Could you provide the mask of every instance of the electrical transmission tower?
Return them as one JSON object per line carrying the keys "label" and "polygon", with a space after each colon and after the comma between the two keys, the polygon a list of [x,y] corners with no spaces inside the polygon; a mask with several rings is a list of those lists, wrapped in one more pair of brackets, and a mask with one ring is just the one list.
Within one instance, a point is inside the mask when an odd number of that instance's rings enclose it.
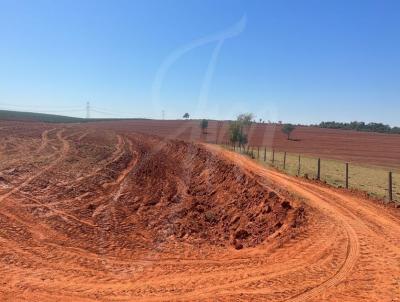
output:
{"label": "electrical transmission tower", "polygon": [[90,102],[87,102],[86,105],[86,118],[89,119],[90,117]]}

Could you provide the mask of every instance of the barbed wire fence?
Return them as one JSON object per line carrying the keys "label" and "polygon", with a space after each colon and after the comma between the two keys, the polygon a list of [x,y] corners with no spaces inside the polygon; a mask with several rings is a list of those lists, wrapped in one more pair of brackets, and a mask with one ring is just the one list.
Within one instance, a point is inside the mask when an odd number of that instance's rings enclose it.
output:
{"label": "barbed wire fence", "polygon": [[364,192],[370,196],[387,202],[394,202],[396,206],[400,206],[400,174],[398,170],[379,166],[370,166],[356,163],[317,157],[304,154],[293,153],[264,146],[252,146],[248,145],[240,146],[232,144],[228,141],[221,144],[229,150],[248,156],[260,164],[271,167],[290,175],[323,182],[334,187]]}

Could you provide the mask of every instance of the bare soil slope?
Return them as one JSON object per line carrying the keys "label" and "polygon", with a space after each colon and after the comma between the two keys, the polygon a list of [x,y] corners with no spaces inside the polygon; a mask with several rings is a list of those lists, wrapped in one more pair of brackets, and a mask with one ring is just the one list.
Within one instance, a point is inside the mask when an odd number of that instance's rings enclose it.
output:
{"label": "bare soil slope", "polygon": [[100,130],[84,125],[51,125],[28,123],[7,123],[0,131],[0,301],[290,301],[400,301],[400,213],[357,196],[260,167],[247,158],[214,146],[166,140],[125,131]]}
{"label": "bare soil slope", "polygon": [[143,291],[140,280],[151,277],[154,268],[161,269],[163,274],[175,276],[175,269],[168,266],[181,261],[206,261],[211,257],[218,259],[221,254],[257,246],[268,240],[283,242],[293,236],[304,219],[304,209],[286,194],[260,183],[255,176],[199,145],[181,141],[163,141],[157,137],[86,129],[79,125],[55,126],[27,123],[14,123],[1,133],[0,212],[0,271],[4,277],[0,287],[1,300],[53,301],[58,300],[136,300],[140,298],[157,296],[158,289]]}

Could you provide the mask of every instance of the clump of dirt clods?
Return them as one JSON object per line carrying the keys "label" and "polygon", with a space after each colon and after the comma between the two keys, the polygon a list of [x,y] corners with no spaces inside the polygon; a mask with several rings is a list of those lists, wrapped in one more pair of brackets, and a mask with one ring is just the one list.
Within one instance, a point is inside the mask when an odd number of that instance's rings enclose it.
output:
{"label": "clump of dirt clods", "polygon": [[[255,246],[261,243],[269,236],[280,230],[286,225],[291,226],[299,224],[301,220],[299,216],[302,210],[296,207],[284,196],[270,188],[259,183],[256,178],[232,163],[212,153],[203,147],[198,145],[181,141],[160,141],[156,139],[151,143],[138,139],[134,145],[139,155],[139,163],[134,172],[130,177],[130,195],[125,196],[127,206],[134,212],[136,223],[146,227],[153,234],[154,242],[160,244],[173,240],[194,243],[205,242],[212,245],[231,245],[238,249]],[[160,149],[158,144],[163,145]]]}

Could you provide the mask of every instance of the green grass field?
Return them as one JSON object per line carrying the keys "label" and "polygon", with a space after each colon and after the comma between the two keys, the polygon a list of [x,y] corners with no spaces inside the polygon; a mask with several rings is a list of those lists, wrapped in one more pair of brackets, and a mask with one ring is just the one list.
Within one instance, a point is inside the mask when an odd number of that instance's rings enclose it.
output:
{"label": "green grass field", "polygon": [[8,120],[31,121],[35,121],[53,123],[69,123],[84,122],[86,119],[57,115],[40,113],[24,112],[5,110],[0,110],[0,120]]}
{"label": "green grass field", "polygon": [[142,118],[89,118],[91,119],[73,117],[51,114],[39,113],[25,112],[5,110],[0,110],[0,120],[13,121],[27,121],[34,122],[57,123],[78,123],[95,122],[114,121],[137,120],[145,120]]}
{"label": "green grass field", "polygon": [[[395,169],[390,170],[389,168],[349,163],[349,188],[364,191],[368,193],[372,196],[380,199],[387,200],[388,196],[388,172],[393,171],[393,200],[400,202],[400,171]],[[272,166],[290,175],[298,175],[303,177],[307,177],[311,179],[315,179],[317,175],[317,165],[318,159],[315,157],[305,156],[301,155],[300,166],[300,174],[298,174],[299,160],[299,154],[287,153],[285,170],[283,166],[284,152],[275,151],[274,162],[272,164],[272,150],[267,150],[266,155],[266,161],[264,161],[264,149],[260,149],[259,157],[257,148],[250,148],[250,152],[254,153],[254,160],[263,165],[270,167]],[[345,187],[345,162],[336,160],[321,159],[321,180],[335,187]]]}

